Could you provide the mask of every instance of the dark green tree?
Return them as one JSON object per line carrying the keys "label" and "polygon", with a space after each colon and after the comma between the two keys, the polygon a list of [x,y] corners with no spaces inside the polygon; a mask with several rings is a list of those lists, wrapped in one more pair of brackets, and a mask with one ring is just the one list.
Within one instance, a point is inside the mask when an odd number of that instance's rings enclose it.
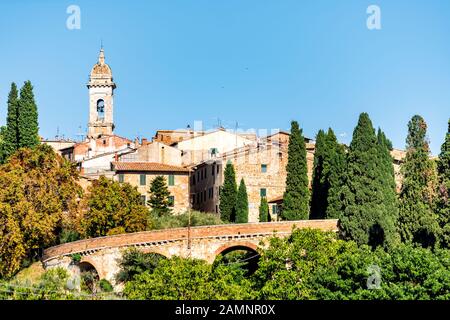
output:
{"label": "dark green tree", "polygon": [[438,242],[439,226],[437,220],[437,216],[433,210],[434,202],[436,198],[437,184],[437,175],[435,163],[429,157],[430,153],[429,146],[426,135],[427,125],[423,118],[416,114],[410,121],[408,125],[408,134],[406,142],[407,153],[405,161],[401,168],[403,176],[402,188],[399,196],[400,204],[400,212],[398,224],[399,232],[403,241],[418,243],[425,247],[432,247]]}
{"label": "dark green tree", "polygon": [[306,150],[304,138],[297,122],[292,120],[291,125],[291,133],[288,148],[288,162],[286,168],[287,173],[286,182],[286,190],[283,199],[283,209],[281,213],[281,217],[286,220],[306,220],[309,216],[309,206],[310,196],[307,173]]}
{"label": "dark green tree", "polygon": [[245,179],[241,179],[239,187],[237,194],[236,203],[236,210],[235,208],[236,214],[236,223],[247,223],[248,221],[248,216],[249,212],[248,205],[248,197],[246,187],[244,180]]}
{"label": "dark green tree", "polygon": [[153,179],[151,183],[149,193],[150,191],[150,197],[148,201],[147,200],[148,205],[152,208],[152,213],[159,217],[164,216],[171,214],[172,210],[170,208],[170,204],[169,199],[170,193],[164,176],[158,176]]}
{"label": "dark green tree", "polygon": [[220,194],[220,201],[219,208],[222,221],[229,222],[234,222],[236,214],[235,209],[236,205],[237,189],[235,173],[234,166],[229,161],[225,167],[224,176],[224,182]]}
{"label": "dark green tree", "polygon": [[345,183],[342,190],[342,197],[344,212],[340,220],[340,227],[342,238],[355,240],[359,244],[368,244],[374,247],[381,245],[387,246],[394,241],[396,232],[395,227],[395,220],[392,210],[393,205],[388,199],[386,188],[383,177],[388,176],[385,172],[386,166],[380,151],[381,149],[371,121],[367,113],[362,113],[359,118],[358,124],[353,132],[353,136],[348,155],[347,172]]}
{"label": "dark green tree", "polygon": [[1,162],[4,163],[10,155],[12,155],[19,147],[19,140],[18,121],[19,103],[18,92],[16,84],[13,82],[9,93],[7,107],[7,111],[6,128],[3,133],[3,141],[1,153]]}
{"label": "dark green tree", "polygon": [[450,248],[450,119],[448,125],[448,130],[445,137],[445,140],[441,147],[441,152],[439,156],[438,163],[439,186],[438,195],[437,207],[438,213],[438,218],[441,230],[441,243],[443,247]]}
{"label": "dark green tree", "polygon": [[323,130],[319,130],[318,135],[317,133],[316,138],[312,179],[311,202],[311,206],[310,219],[320,219],[324,217],[326,210],[327,204],[328,182],[324,174],[324,163],[327,156],[327,151],[328,151],[326,143],[326,135]]}
{"label": "dark green tree", "polygon": [[344,209],[343,194],[343,187],[345,183],[347,170],[346,151],[343,145],[339,144],[333,131],[330,128],[328,132],[329,152],[329,164],[328,181],[329,187],[327,197],[327,205],[325,218],[330,219],[339,219],[343,213]]}
{"label": "dark green tree", "polygon": [[268,222],[269,218],[269,208],[266,197],[261,197],[261,200],[259,208],[259,222]]}
{"label": "dark green tree", "polygon": [[33,148],[39,144],[40,140],[38,132],[38,114],[33,92],[33,87],[30,81],[26,81],[20,92],[19,107],[17,124],[18,126],[18,139],[19,147],[24,147]]}

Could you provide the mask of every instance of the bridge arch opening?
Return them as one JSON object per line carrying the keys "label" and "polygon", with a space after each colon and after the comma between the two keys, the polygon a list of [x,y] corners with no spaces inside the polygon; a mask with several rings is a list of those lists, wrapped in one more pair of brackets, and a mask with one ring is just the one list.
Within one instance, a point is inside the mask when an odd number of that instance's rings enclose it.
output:
{"label": "bridge arch opening", "polygon": [[241,244],[233,244],[222,247],[217,250],[215,259],[214,264],[216,266],[220,264],[225,265],[236,265],[243,269],[246,275],[250,275],[254,273],[257,269],[260,256],[257,250],[257,246],[253,244],[247,243]]}
{"label": "bridge arch opening", "polygon": [[80,272],[81,287],[82,291],[83,289],[89,292],[94,293],[97,291],[97,285],[100,279],[98,272],[94,265],[87,261],[83,261],[78,264],[78,265]]}

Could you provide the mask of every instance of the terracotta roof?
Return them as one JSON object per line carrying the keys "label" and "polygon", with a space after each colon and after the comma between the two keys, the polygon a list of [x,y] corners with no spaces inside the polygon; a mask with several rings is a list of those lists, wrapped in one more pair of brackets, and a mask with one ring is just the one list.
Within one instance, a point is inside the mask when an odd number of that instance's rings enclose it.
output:
{"label": "terracotta roof", "polygon": [[274,198],[269,201],[268,202],[268,203],[272,203],[281,202],[283,201],[283,196],[279,196],[275,198]]}
{"label": "terracotta roof", "polygon": [[183,167],[164,164],[160,163],[144,162],[112,162],[113,168],[116,171],[142,171],[165,172],[189,172],[189,169]]}

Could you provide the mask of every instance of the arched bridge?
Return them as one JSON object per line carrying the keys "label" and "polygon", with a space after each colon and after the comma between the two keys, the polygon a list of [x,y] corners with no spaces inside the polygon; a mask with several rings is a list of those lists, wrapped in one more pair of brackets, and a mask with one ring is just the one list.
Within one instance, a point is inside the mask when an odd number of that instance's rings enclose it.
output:
{"label": "arched bridge", "polygon": [[[118,270],[118,261],[121,257],[124,250],[131,248],[135,248],[144,252],[151,252],[160,254],[166,257],[178,256],[202,259],[212,264],[218,255],[234,249],[244,248],[256,251],[257,247],[266,240],[273,236],[284,237],[290,234],[294,228],[312,228],[327,231],[337,231],[337,220],[304,220],[298,221],[260,223],[232,224],[171,229],[116,235],[82,240],[51,247],[45,250],[42,259],[45,268],[60,267],[66,268],[73,274],[79,274],[80,265],[89,265],[97,271],[100,279],[105,279],[114,284],[114,279]],[[73,263],[72,258],[73,254],[78,254],[82,257],[79,265]]]}

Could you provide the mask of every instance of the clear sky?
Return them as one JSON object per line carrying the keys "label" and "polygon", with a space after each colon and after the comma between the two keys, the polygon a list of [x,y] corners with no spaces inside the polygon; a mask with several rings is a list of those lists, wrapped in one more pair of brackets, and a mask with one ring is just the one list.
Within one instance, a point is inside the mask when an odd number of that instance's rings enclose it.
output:
{"label": "clear sky", "polygon": [[[144,1],[21,0],[0,2],[0,125],[5,123],[7,94],[12,80],[21,85],[26,79],[32,81],[39,110],[40,134],[49,139],[58,132],[75,139],[81,125],[85,132],[88,116],[88,92],[86,85],[91,67],[96,63],[102,38],[107,62],[111,67],[117,87],[115,94],[115,113],[116,133],[131,138],[138,136],[152,137],[156,129],[179,129],[200,119],[207,130],[216,126],[219,118],[223,127],[234,128],[236,120],[240,129],[289,129],[291,119],[298,120],[306,136],[314,137],[318,129],[332,127],[342,142],[348,143],[360,112],[368,112],[375,126],[381,126],[397,148],[404,148],[408,121],[416,113],[421,114],[428,123],[432,150],[436,155],[444,138],[450,113],[450,1],[446,0],[221,0],[148,0]],[[73,3],[81,8],[81,30],[70,30],[66,27],[67,7]],[[381,30],[368,30],[366,8],[373,3],[381,8]]]}

